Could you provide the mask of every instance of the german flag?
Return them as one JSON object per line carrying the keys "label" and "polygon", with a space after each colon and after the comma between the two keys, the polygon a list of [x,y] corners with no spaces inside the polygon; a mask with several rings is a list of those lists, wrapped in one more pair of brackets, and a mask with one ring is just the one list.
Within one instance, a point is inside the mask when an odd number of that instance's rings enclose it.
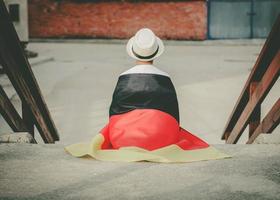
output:
{"label": "german flag", "polygon": [[125,161],[129,162],[136,161],[168,162],[189,162],[205,160],[225,158],[229,156],[219,151],[191,133],[180,127],[178,102],[175,89],[169,76],[152,65],[138,65],[120,75],[114,92],[109,112],[109,123],[95,136],[90,144],[83,143],[71,145],[65,148],[67,152],[76,157],[90,156],[98,160],[109,161]]}

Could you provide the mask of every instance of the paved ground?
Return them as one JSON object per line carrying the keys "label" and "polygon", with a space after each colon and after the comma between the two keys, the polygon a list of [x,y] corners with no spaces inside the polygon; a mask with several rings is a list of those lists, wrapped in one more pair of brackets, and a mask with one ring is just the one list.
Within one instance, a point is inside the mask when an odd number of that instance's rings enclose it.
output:
{"label": "paved ground", "polygon": [[[28,48],[38,52],[40,56],[30,60],[34,72],[61,137],[61,141],[54,145],[26,145],[0,144],[0,199],[123,199],[263,199],[280,199],[280,150],[279,145],[217,145],[218,148],[234,156],[231,159],[183,164],[128,163],[115,163],[73,158],[63,151],[64,145],[82,141],[89,141],[107,121],[108,113],[112,92],[119,74],[133,65],[133,61],[126,55],[124,46],[122,41],[117,41],[106,44],[102,41],[73,41],[69,43],[31,43]],[[212,144],[224,143],[220,139],[226,121],[261,48],[263,40],[251,41],[167,42],[166,50],[161,59],[155,62],[157,66],[171,75],[177,90],[180,105],[181,125]],[[20,102],[6,77],[1,75],[0,82],[16,107],[20,110]],[[262,108],[264,115],[279,96],[279,80]],[[279,127],[272,136],[259,138],[259,142],[280,143]],[[0,115],[0,134],[10,131]],[[246,140],[246,135],[242,138],[242,143]]]}
{"label": "paved ground", "polygon": [[183,164],[159,164],[143,162],[137,163],[124,163],[102,162],[93,160],[73,158],[69,155],[64,153],[62,145],[12,145],[0,144],[0,199],[38,200],[55,199],[65,200],[74,199],[174,199],[222,199],[247,199],[257,200],[276,199],[280,199],[280,175],[279,171],[280,165],[280,150],[279,145],[216,145],[216,147],[232,155],[234,158],[214,161],[207,161]]}
{"label": "paved ground", "polygon": [[[106,122],[108,117],[108,108],[110,104],[112,92],[114,88],[119,74],[133,65],[133,60],[128,57],[125,51],[125,41],[113,40],[106,44],[104,40],[80,40],[66,43],[55,43],[51,41],[44,43],[35,42],[29,44],[29,49],[39,53],[39,57],[35,59],[30,59],[36,77],[58,129],[61,139],[60,143],[67,144],[88,140],[99,131]],[[180,41],[176,42],[172,41],[166,42],[166,50],[160,59],[155,61],[155,65],[170,74],[177,90],[179,100],[181,125],[212,144],[223,143],[220,138],[228,117],[253,66],[263,44],[264,40],[221,41],[190,42]],[[280,84],[278,81],[267,101],[263,107],[263,116],[279,96]],[[12,98],[15,105],[19,108],[20,102],[8,82],[2,77],[0,81]],[[9,127],[2,125],[4,120],[0,118],[0,133],[9,132]],[[272,138],[270,142],[280,142],[280,134],[272,134],[279,139]],[[244,134],[241,143],[246,140],[248,134]],[[280,133],[279,128],[276,132]]]}

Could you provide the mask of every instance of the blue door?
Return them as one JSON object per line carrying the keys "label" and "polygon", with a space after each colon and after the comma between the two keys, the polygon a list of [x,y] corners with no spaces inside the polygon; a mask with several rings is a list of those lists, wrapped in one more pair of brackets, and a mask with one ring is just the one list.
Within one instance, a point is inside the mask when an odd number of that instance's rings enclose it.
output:
{"label": "blue door", "polygon": [[254,12],[252,24],[252,28],[253,34],[252,32],[252,37],[256,38],[260,38],[267,37],[275,20],[280,12],[280,0],[256,0],[254,1],[253,2],[253,10]]}
{"label": "blue door", "polygon": [[276,20],[277,16],[280,12],[280,0],[208,0],[208,34],[209,38],[216,39],[224,39],[247,38],[262,38],[267,36],[270,31],[274,21]]}

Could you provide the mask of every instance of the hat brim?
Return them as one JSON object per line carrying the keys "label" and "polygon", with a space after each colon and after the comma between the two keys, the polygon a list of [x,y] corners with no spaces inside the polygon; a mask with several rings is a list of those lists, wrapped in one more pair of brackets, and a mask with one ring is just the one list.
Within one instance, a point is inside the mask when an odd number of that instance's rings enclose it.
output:
{"label": "hat brim", "polygon": [[133,41],[134,41],[134,37],[133,37],[131,38],[130,38],[127,44],[126,48],[128,55],[134,59],[142,61],[149,61],[153,60],[161,55],[164,51],[164,45],[161,39],[157,37],[156,37],[158,45],[159,45],[159,49],[156,55],[151,58],[147,59],[143,59],[136,57],[132,51]]}

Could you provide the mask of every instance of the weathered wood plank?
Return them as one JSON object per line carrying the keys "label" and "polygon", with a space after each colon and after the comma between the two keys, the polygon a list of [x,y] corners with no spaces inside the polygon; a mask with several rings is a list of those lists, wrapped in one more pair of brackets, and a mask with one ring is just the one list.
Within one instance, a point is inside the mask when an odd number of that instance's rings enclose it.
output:
{"label": "weathered wood plank", "polygon": [[1,54],[0,56],[0,74],[4,74],[5,73],[2,65]]}
{"label": "weathered wood plank", "polygon": [[231,132],[232,132],[233,129],[238,120],[246,106],[249,100],[249,89],[250,83],[255,81],[259,81],[265,72],[268,66],[269,65],[279,49],[280,43],[280,14],[279,14],[277,19],[273,26],[273,27],[263,47],[253,68],[237,101],[233,109],[227,122],[221,138],[222,140],[226,139],[225,135]]}
{"label": "weathered wood plank", "polygon": [[0,84],[0,112],[3,117],[15,133],[16,132],[26,132],[27,130],[27,128],[24,122],[14,107],[10,100],[1,86]]}
{"label": "weathered wood plank", "polygon": [[[253,133],[254,133],[255,129],[259,126],[261,117],[261,106],[259,103],[259,106],[258,104],[253,112],[251,117],[249,121],[250,121],[249,124],[249,139]],[[255,90],[258,85],[258,82],[252,82],[250,85],[250,98],[251,98]]]}
{"label": "weathered wood plank", "polygon": [[24,121],[29,133],[33,136],[33,138],[35,137],[34,132],[34,119],[31,111],[30,110],[30,109],[26,104],[22,103],[22,115],[23,121]]}
{"label": "weathered wood plank", "polygon": [[0,1],[0,54],[2,62],[3,67],[23,103],[29,107],[34,119],[35,124],[41,136],[45,142],[52,143],[56,140],[60,140],[56,129],[41,93],[28,61],[25,56],[24,52],[20,44],[18,37],[11,21],[9,18],[9,15],[3,1]]}
{"label": "weathered wood plank", "polygon": [[262,133],[270,133],[279,125],[280,121],[280,98],[279,98],[272,108],[264,118],[261,123],[256,129],[247,142],[247,144],[252,144],[257,137]]}
{"label": "weathered wood plank", "polygon": [[257,105],[261,104],[273,85],[275,83],[279,76],[280,66],[280,50],[278,50],[278,52],[269,66],[261,81],[260,81],[251,98],[250,97],[250,101],[246,106],[236,124],[231,133],[226,141],[226,143],[234,144],[237,142],[249,121],[249,119],[254,111]]}

